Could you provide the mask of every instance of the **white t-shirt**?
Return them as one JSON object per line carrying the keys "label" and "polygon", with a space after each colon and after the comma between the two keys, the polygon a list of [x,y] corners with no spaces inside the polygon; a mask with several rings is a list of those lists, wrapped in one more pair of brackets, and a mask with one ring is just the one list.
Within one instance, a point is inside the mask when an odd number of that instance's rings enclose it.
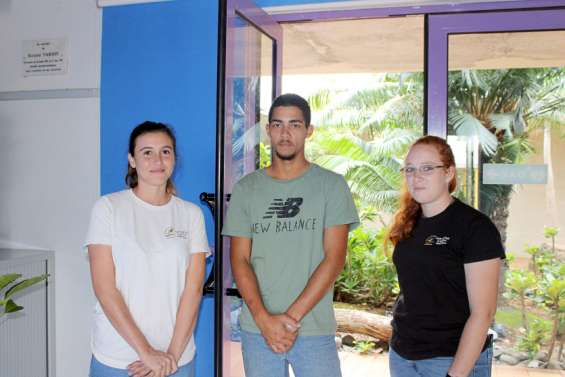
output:
{"label": "white t-shirt", "polygon": [[[180,298],[185,286],[186,271],[189,264],[191,253],[209,252],[202,211],[196,205],[173,196],[167,204],[160,206],[155,206],[143,201],[134,194],[132,190],[125,190],[101,197],[95,204],[93,208],[85,245],[99,244],[110,245],[115,266],[116,286],[121,293],[134,320],[153,348],[166,352],[172,338]],[[130,363],[139,359],[134,349],[120,336],[104,313],[98,301],[94,309],[94,324],[91,341],[93,354],[102,363],[111,367],[125,369]],[[194,340],[192,336],[179,361],[179,365],[185,365],[193,359],[195,352]]]}

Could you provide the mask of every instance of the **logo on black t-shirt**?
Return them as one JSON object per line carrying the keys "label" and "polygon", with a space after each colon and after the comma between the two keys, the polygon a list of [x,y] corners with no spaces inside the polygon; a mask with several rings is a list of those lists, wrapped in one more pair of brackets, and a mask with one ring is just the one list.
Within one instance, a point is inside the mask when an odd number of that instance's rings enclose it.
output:
{"label": "logo on black t-shirt", "polygon": [[426,238],[424,242],[424,246],[434,246],[447,245],[447,244],[450,239],[450,237],[446,236],[442,237],[434,235],[431,235]]}
{"label": "logo on black t-shirt", "polygon": [[274,198],[272,202],[265,213],[262,219],[271,219],[276,213],[276,218],[291,218],[296,216],[300,211],[300,206],[303,202],[303,198],[297,197],[293,198],[288,198],[283,203],[283,199],[279,198]]}

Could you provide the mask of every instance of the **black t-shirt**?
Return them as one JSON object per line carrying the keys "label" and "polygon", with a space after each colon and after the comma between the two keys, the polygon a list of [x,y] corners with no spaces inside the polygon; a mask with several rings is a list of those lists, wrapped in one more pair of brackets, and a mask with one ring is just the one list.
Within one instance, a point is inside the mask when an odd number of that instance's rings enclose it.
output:
{"label": "black t-shirt", "polygon": [[488,217],[475,209],[455,199],[443,212],[432,217],[419,219],[410,237],[397,243],[392,257],[398,273],[400,292],[394,307],[391,345],[396,352],[406,359],[417,360],[442,356],[454,356],[464,327],[470,313],[465,280],[464,264],[476,262],[505,256],[499,233]]}

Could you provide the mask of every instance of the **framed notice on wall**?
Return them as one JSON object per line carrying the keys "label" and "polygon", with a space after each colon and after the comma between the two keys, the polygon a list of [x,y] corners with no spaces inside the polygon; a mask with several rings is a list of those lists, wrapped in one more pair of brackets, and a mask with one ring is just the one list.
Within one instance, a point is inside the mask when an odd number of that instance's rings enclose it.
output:
{"label": "framed notice on wall", "polygon": [[33,76],[39,76],[62,75],[67,74],[68,68],[67,39],[45,39],[43,40],[29,40],[23,41],[22,73],[24,77]]}

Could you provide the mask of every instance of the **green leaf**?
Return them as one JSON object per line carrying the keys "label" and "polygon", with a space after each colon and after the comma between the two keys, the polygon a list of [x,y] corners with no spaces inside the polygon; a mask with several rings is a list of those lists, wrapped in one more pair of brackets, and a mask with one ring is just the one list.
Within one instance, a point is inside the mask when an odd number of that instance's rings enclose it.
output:
{"label": "green leaf", "polygon": [[522,296],[526,293],[530,291],[534,288],[536,284],[536,280],[535,276],[532,272],[521,270],[514,270],[508,272],[506,276],[505,286],[511,290],[511,291],[519,296]]}
{"label": "green leaf", "polygon": [[470,137],[477,136],[480,142],[482,150],[487,156],[491,156],[495,153],[499,143],[495,135],[488,130],[476,117],[469,113],[460,113],[452,112],[449,116],[449,122],[455,129],[457,135]]}
{"label": "green leaf", "polygon": [[21,274],[6,274],[4,275],[0,275],[0,290],[4,288],[9,284],[21,277]]}
{"label": "green leaf", "polygon": [[48,275],[44,274],[27,279],[25,279],[8,289],[5,294],[5,299],[7,299],[12,296],[16,293],[28,288],[35,284],[36,284],[46,279]]}
{"label": "green leaf", "polygon": [[530,255],[535,256],[539,254],[542,250],[540,247],[536,246],[529,246],[524,250]]}
{"label": "green leaf", "polygon": [[5,313],[11,313],[19,311],[23,309],[23,307],[18,305],[11,299],[9,300],[8,300],[5,306]]}
{"label": "green leaf", "polygon": [[544,236],[547,238],[556,237],[559,232],[559,228],[546,226],[545,228],[544,226]]}

